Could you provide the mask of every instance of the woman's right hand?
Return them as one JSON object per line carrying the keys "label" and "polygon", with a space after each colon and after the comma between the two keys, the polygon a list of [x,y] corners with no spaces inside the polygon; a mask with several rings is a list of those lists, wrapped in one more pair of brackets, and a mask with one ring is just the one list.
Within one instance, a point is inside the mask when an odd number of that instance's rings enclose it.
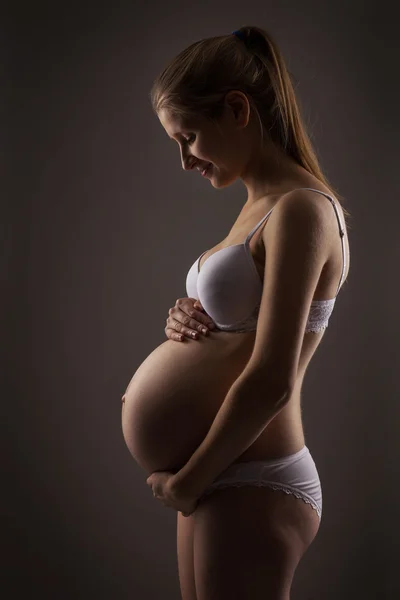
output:
{"label": "woman's right hand", "polygon": [[[208,328],[211,329],[215,328],[215,324],[211,318],[203,312],[203,307],[198,299],[185,297],[177,300],[175,306],[169,309],[169,316],[166,321],[165,333],[169,339],[177,341],[184,341],[185,336],[191,339],[198,339],[199,332],[206,336],[208,335]],[[204,328],[206,329],[205,333],[201,330]]]}

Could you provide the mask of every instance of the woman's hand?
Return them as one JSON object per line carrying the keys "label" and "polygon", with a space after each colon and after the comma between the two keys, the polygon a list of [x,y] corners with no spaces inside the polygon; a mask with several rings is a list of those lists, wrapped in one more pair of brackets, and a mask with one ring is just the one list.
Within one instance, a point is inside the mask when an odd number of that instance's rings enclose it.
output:
{"label": "woman's hand", "polygon": [[198,501],[198,497],[195,497],[187,491],[185,491],[176,484],[175,474],[169,471],[154,471],[148,478],[146,482],[152,489],[154,497],[162,501],[165,506],[169,507],[181,512],[183,516],[188,517],[195,511]]}
{"label": "woman's hand", "polygon": [[[200,301],[193,298],[184,297],[177,300],[175,306],[169,309],[169,316],[166,321],[165,333],[170,340],[183,341],[185,336],[191,339],[198,339],[198,332],[203,333],[206,337],[208,334],[208,328],[212,329],[215,328],[215,324],[211,318],[203,311]],[[205,332],[202,332],[203,328],[205,328]]]}

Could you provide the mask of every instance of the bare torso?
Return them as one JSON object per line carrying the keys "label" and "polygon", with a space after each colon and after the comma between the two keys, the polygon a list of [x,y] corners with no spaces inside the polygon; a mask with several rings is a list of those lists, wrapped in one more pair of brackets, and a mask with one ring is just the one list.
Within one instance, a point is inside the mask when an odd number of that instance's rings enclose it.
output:
{"label": "bare torso", "polygon": [[[179,470],[187,461],[205,437],[229,389],[245,367],[252,353],[256,332],[233,333],[213,330],[207,337],[199,336],[198,340],[185,339],[184,343],[167,340],[155,349],[138,368],[128,386],[123,405],[122,424],[125,440],[132,455],[141,467],[150,473],[156,470]],[[297,452],[305,444],[301,414],[301,393],[305,372],[326,331],[320,333],[308,332],[304,336],[295,387],[287,404],[257,439],[234,463],[282,457]],[[330,257],[323,270],[313,300],[333,298],[336,293],[343,266],[342,246],[337,219],[331,203],[321,195],[321,200],[330,204],[332,212],[331,245]],[[271,198],[268,202],[261,200],[252,208],[238,217],[227,237],[203,256],[200,263],[200,269],[209,256],[223,247],[243,242],[251,229],[271,209]],[[268,221],[258,229],[250,240],[250,249],[262,280],[264,276],[265,250],[261,234],[263,226],[268,227]],[[312,187],[330,194],[329,190],[318,181],[310,179],[297,187]],[[346,257],[345,281],[350,267],[349,245],[346,232],[344,238]],[[342,223],[346,222],[339,202],[334,198]]]}

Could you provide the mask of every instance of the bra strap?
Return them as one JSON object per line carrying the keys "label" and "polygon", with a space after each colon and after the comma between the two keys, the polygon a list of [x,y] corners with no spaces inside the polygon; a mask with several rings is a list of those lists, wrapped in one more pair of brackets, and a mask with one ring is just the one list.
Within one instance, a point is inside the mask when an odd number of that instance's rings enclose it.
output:
{"label": "bra strap", "polygon": [[272,211],[274,207],[273,207],[253,228],[249,233],[245,241],[245,245],[248,246],[251,238],[252,236],[255,232],[262,224],[265,221]]}

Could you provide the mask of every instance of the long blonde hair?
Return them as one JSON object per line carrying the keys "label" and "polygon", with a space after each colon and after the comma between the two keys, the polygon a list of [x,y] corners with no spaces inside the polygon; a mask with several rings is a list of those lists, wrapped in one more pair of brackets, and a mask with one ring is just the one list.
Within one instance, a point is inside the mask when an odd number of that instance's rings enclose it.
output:
{"label": "long blonde hair", "polygon": [[[232,34],[207,38],[197,41],[182,51],[171,61],[154,81],[150,93],[151,106],[156,114],[162,109],[167,108],[172,115],[190,119],[201,116],[215,123],[222,116],[224,95],[230,90],[238,90],[245,93],[260,122],[262,141],[266,134],[281,148],[299,164],[323,183],[342,204],[343,198],[332,186],[322,171],[315,151],[302,118],[290,76],[281,53],[270,34],[263,29],[255,26],[243,26],[238,31],[242,39]],[[342,206],[344,215],[351,219],[351,214]]]}

